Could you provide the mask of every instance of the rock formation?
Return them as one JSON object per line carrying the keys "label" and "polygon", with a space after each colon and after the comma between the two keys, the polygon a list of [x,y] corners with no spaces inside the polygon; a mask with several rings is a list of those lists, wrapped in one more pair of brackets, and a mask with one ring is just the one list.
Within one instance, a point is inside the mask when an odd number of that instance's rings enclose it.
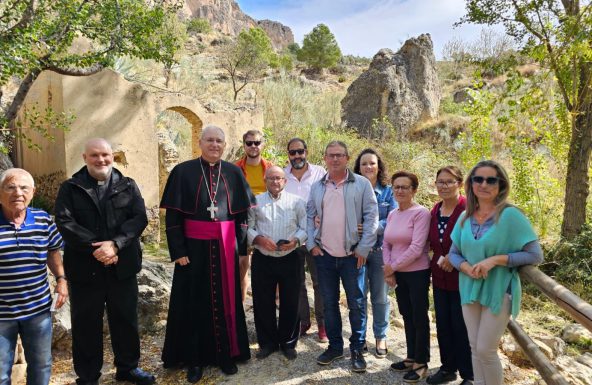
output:
{"label": "rock formation", "polygon": [[242,11],[235,0],[186,0],[183,11],[188,17],[207,19],[213,28],[229,35],[236,36],[243,30],[251,27],[258,26],[265,30],[269,36],[275,49],[280,50],[294,42],[294,37],[290,28],[278,22],[267,20],[258,21],[247,15]]}
{"label": "rock formation", "polygon": [[345,97],[342,101],[342,119],[348,127],[356,128],[363,137],[381,138],[388,134],[389,124],[393,127],[396,133],[404,135],[412,128],[420,122],[437,117],[440,103],[441,93],[436,68],[432,42],[429,34],[423,34],[418,37],[407,40],[397,53],[389,49],[381,49],[374,57],[368,70],[360,75],[350,86]]}

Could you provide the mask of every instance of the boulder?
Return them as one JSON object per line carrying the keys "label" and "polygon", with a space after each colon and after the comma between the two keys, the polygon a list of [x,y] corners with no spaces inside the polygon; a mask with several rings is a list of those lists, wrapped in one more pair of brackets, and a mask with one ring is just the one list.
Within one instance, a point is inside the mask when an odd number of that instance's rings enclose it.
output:
{"label": "boulder", "polygon": [[586,345],[592,342],[592,332],[591,332],[580,324],[573,323],[565,327],[562,332],[562,338],[565,342],[583,345]]}
{"label": "boulder", "polygon": [[575,359],[571,357],[567,356],[558,357],[555,363],[557,367],[561,372],[567,382],[573,385],[592,385],[592,368],[579,362]]}
{"label": "boulder", "polygon": [[464,87],[464,88],[457,90],[453,93],[453,101],[456,103],[460,103],[471,102],[473,101],[473,97],[471,96],[469,92],[472,89],[468,87]]}
{"label": "boulder", "polygon": [[[431,37],[428,33],[406,41],[396,54],[391,49],[381,49],[374,57],[367,71],[361,74],[350,86],[345,97],[342,101],[342,120],[347,127],[355,128],[362,136],[372,138],[382,138],[389,134],[390,125],[397,134],[405,135],[417,124],[437,117],[440,103],[441,93]],[[376,124],[381,122],[385,123],[385,119],[389,124]]]}
{"label": "boulder", "polygon": [[564,354],[566,344],[561,338],[553,336],[543,335],[535,336],[536,340],[537,340],[542,342],[552,350],[554,356],[559,356]]}

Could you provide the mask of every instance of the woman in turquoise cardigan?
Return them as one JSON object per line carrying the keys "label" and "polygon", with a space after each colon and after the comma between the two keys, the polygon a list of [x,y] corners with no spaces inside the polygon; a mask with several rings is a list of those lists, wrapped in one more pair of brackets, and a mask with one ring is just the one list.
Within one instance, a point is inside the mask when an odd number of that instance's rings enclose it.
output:
{"label": "woman in turquoise cardigan", "polygon": [[472,355],[475,385],[503,385],[503,369],[497,353],[497,347],[511,315],[514,319],[518,315],[521,297],[521,286],[517,267],[528,264],[536,264],[542,262],[543,254],[535,233],[529,221],[519,209],[507,202],[510,191],[510,182],[505,169],[497,162],[486,160],[478,163],[471,171],[465,183],[467,198],[466,211],[460,217],[451,234],[453,244],[449,253],[450,262],[459,272],[459,287],[463,315],[467,329]]}

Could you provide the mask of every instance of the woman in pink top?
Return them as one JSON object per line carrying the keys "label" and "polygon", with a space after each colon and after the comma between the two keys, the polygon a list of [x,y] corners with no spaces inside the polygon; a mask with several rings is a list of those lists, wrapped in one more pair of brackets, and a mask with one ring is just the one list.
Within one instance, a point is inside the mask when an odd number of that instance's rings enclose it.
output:
{"label": "woman in pink top", "polygon": [[416,194],[419,183],[417,176],[411,172],[399,171],[392,176],[391,181],[394,194],[399,207],[389,214],[384,232],[383,251],[385,281],[391,286],[394,286],[399,310],[403,317],[405,330],[407,349],[407,356],[404,360],[391,364],[391,369],[401,372],[407,372],[403,378],[405,383],[414,383],[426,378],[429,359],[429,342],[430,338],[428,312],[429,301],[428,296],[430,277],[429,259],[428,252],[429,248],[428,239],[431,216],[428,209],[414,202],[413,198]]}

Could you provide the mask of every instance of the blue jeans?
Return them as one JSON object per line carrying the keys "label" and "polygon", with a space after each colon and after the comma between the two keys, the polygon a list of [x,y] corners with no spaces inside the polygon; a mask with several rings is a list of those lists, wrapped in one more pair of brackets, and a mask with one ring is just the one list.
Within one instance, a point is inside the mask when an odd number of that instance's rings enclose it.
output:
{"label": "blue jeans", "polygon": [[366,325],[367,320],[365,292],[365,266],[357,268],[357,257],[334,257],[323,250],[324,255],[315,257],[320,288],[323,297],[325,325],[329,343],[329,348],[339,352],[343,352],[342,324],[339,306],[340,288],[340,279],[345,290],[349,311],[349,318],[352,330],[350,341],[350,350],[361,350],[365,343]]}
{"label": "blue jeans", "polygon": [[385,281],[384,277],[383,264],[382,249],[376,251],[372,251],[368,256],[366,266],[366,299],[369,290],[372,305],[373,323],[373,332],[375,339],[385,340],[388,327],[390,305],[388,297],[388,286]]}
{"label": "blue jeans", "polygon": [[20,334],[27,364],[27,385],[47,385],[50,379],[52,360],[51,353],[52,331],[52,325],[50,312],[48,311],[41,314],[36,315],[29,319],[16,321],[0,321],[0,384],[2,385],[10,383],[12,368],[14,361],[15,349],[17,341],[17,336]]}

